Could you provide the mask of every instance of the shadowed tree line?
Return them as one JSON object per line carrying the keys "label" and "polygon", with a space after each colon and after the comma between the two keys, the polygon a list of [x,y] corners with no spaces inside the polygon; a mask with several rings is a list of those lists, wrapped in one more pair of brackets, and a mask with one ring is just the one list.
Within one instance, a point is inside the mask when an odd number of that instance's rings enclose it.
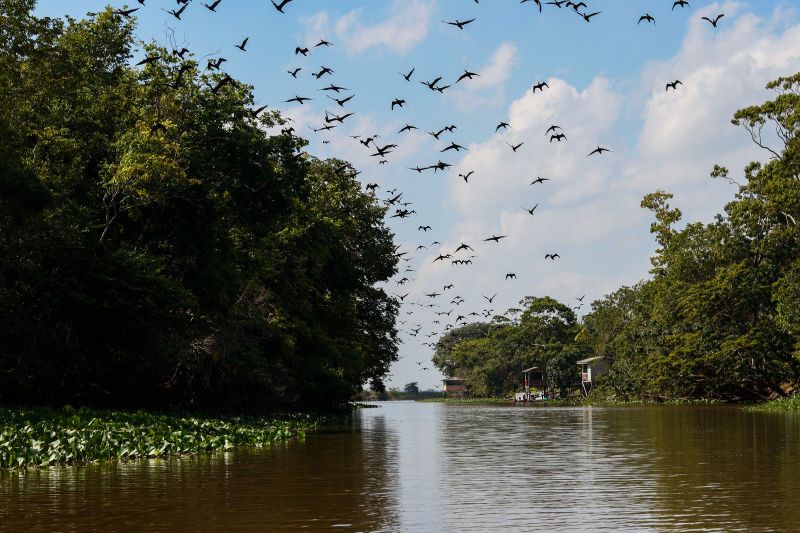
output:
{"label": "shadowed tree line", "polygon": [[[341,160],[319,160],[301,151],[307,142],[291,133],[280,116],[275,111],[254,112],[253,87],[201,69],[189,55],[184,59],[151,43],[134,43],[132,24],[107,10],[81,21],[38,18],[31,14],[36,0],[0,0],[0,361],[0,402],[160,407],[247,411],[344,402],[370,381],[378,388],[397,352],[395,321],[398,304],[376,285],[397,271],[392,236],[384,224],[384,212],[373,194],[364,194],[352,168]],[[136,44],[155,60],[139,68],[130,66],[131,51]]]}
{"label": "shadowed tree line", "polygon": [[661,190],[645,196],[641,206],[653,212],[655,219],[650,228],[659,247],[652,258],[652,277],[631,287],[624,287],[592,303],[591,311],[578,323],[568,307],[549,298],[526,298],[521,309],[513,309],[489,323],[473,323],[450,331],[437,342],[434,364],[445,374],[466,377],[475,396],[505,395],[519,387],[521,369],[534,364],[546,365],[556,387],[570,387],[578,378],[575,360],[601,354],[613,362],[598,391],[623,399],[661,400],[707,398],[741,401],[788,395],[800,384],[800,155],[800,74],[773,81],[766,87],[777,94],[770,102],[738,110],[731,122],[745,130],[766,153],[768,161],[751,163],[734,179],[728,169],[716,166],[711,178],[727,180],[738,187],[735,197],[711,223],[687,223],[680,230],[681,212],[670,204],[672,195]]}

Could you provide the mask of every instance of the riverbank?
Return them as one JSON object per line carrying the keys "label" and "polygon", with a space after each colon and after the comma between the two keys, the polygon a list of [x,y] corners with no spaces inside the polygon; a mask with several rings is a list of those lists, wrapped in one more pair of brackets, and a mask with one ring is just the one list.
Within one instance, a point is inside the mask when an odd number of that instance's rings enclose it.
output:
{"label": "riverbank", "polygon": [[788,398],[784,398],[763,403],[757,405],[749,406],[747,410],[770,412],[795,412],[800,413],[800,395]]}
{"label": "riverbank", "polygon": [[45,408],[23,409],[0,407],[0,468],[15,468],[107,460],[121,460],[197,453],[228,449],[239,446],[262,447],[286,440],[302,438],[322,422],[322,418],[309,415],[297,415],[268,418],[210,417],[152,413],[141,411],[119,411],[64,408],[59,410]]}
{"label": "riverbank", "polygon": [[[611,407],[669,405],[715,405],[725,403],[717,400],[700,399],[694,400],[648,401],[638,400],[630,400],[626,401],[601,398],[576,396],[568,398],[529,402],[520,404],[543,407],[559,407],[582,406]],[[428,403],[473,404],[482,404],[486,405],[497,404],[514,405],[514,400],[510,398],[439,398],[435,399],[418,400],[419,402]]]}

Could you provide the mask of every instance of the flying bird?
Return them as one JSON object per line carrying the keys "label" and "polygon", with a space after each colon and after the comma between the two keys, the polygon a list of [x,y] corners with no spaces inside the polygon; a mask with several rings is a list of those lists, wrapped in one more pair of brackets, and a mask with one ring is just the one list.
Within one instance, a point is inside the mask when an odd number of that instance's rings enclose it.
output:
{"label": "flying bird", "polygon": [[499,236],[495,236],[493,233],[492,237],[484,239],[484,242],[491,241],[498,242],[502,239],[508,237],[504,235]]}
{"label": "flying bird", "polygon": [[404,99],[394,99],[391,103],[391,110],[394,110],[395,106],[398,106],[402,108],[406,102]]}
{"label": "flying bird", "polygon": [[545,259],[549,259],[554,260],[557,258],[560,258],[560,255],[557,253],[548,254],[550,253],[546,254],[545,255]]}
{"label": "flying bird", "polygon": [[401,76],[407,81],[410,81],[410,79],[415,70],[415,68],[413,68],[406,74],[402,74],[401,72]]}
{"label": "flying bird", "polygon": [[533,86],[532,91],[534,93],[538,90],[542,91],[543,92],[544,87],[550,88],[549,87],[549,85],[545,82],[539,82]]}
{"label": "flying bird", "polygon": [[294,0],[283,0],[278,4],[276,4],[274,0],[271,0],[272,5],[276,8],[279,12],[284,13],[283,8],[289,3]]}
{"label": "flying bird", "polygon": [[701,17],[701,20],[705,20],[709,22],[715,28],[716,28],[718,23],[721,18],[725,16],[724,14],[718,14],[713,20],[707,17]]}
{"label": "flying bird", "polygon": [[667,82],[665,90],[668,91],[671,87],[673,90],[677,90],[677,85],[683,85],[681,81],[679,80],[675,80],[674,82],[668,83]]}
{"label": "flying bird", "polygon": [[517,151],[521,146],[525,144],[524,140],[523,142],[520,143],[516,145],[511,145],[513,144],[506,143],[512,150],[512,151],[516,153]]}
{"label": "flying bird", "polygon": [[676,6],[680,6],[682,8],[686,6],[689,6],[689,2],[685,0],[677,0],[673,3],[672,10],[674,10]]}
{"label": "flying bird", "polygon": [[477,19],[473,19],[475,18],[463,21],[456,20],[454,21],[441,21],[449,25],[455,26],[457,27],[461,30],[463,30],[465,26],[475,21]]}
{"label": "flying bird", "polygon": [[538,177],[529,184],[531,185],[537,184],[540,183],[544,183],[542,182],[551,180],[548,178]]}
{"label": "flying bird", "polygon": [[598,145],[596,149],[589,153],[587,156],[588,157],[595,154],[602,155],[603,152],[611,152],[611,150],[606,148],[603,148]]}
{"label": "flying bird", "polygon": [[655,26],[655,18],[653,17],[648,13],[645,13],[647,14],[641,16],[638,20],[637,25],[641,23],[642,21],[646,21],[654,24]]}
{"label": "flying bird", "polygon": [[246,46],[249,40],[249,37],[247,37],[239,44],[235,45],[235,47],[239,49],[243,52],[247,51],[246,50]]}
{"label": "flying bird", "polygon": [[522,207],[522,209],[529,213],[531,215],[533,215],[535,211],[539,204],[538,203],[529,209],[529,208]]}
{"label": "flying bird", "polygon": [[456,84],[464,79],[468,79],[471,80],[473,77],[480,76],[479,74],[465,70],[464,69],[464,73],[456,80]]}

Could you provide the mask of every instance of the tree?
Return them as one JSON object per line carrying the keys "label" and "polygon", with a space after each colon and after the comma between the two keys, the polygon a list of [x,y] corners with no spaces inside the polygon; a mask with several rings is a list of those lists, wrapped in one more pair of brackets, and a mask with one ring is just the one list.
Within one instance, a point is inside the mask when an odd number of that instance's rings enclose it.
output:
{"label": "tree", "polygon": [[412,383],[408,383],[404,386],[403,390],[406,394],[413,395],[419,395],[419,390],[418,383],[416,382],[410,382]]}

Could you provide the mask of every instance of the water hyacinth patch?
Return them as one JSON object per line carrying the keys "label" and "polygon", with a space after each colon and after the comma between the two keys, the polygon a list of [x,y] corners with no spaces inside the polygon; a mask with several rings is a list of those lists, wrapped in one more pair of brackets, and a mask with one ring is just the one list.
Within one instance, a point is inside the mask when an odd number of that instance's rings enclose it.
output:
{"label": "water hyacinth patch", "polygon": [[261,447],[290,439],[301,438],[319,425],[320,419],[307,415],[296,415],[278,418],[265,418],[211,417],[156,414],[140,411],[135,412],[76,409],[68,407],[61,410],[43,409],[12,409],[0,408],[0,468],[21,468],[65,463],[167,456],[229,449],[238,446]]}

